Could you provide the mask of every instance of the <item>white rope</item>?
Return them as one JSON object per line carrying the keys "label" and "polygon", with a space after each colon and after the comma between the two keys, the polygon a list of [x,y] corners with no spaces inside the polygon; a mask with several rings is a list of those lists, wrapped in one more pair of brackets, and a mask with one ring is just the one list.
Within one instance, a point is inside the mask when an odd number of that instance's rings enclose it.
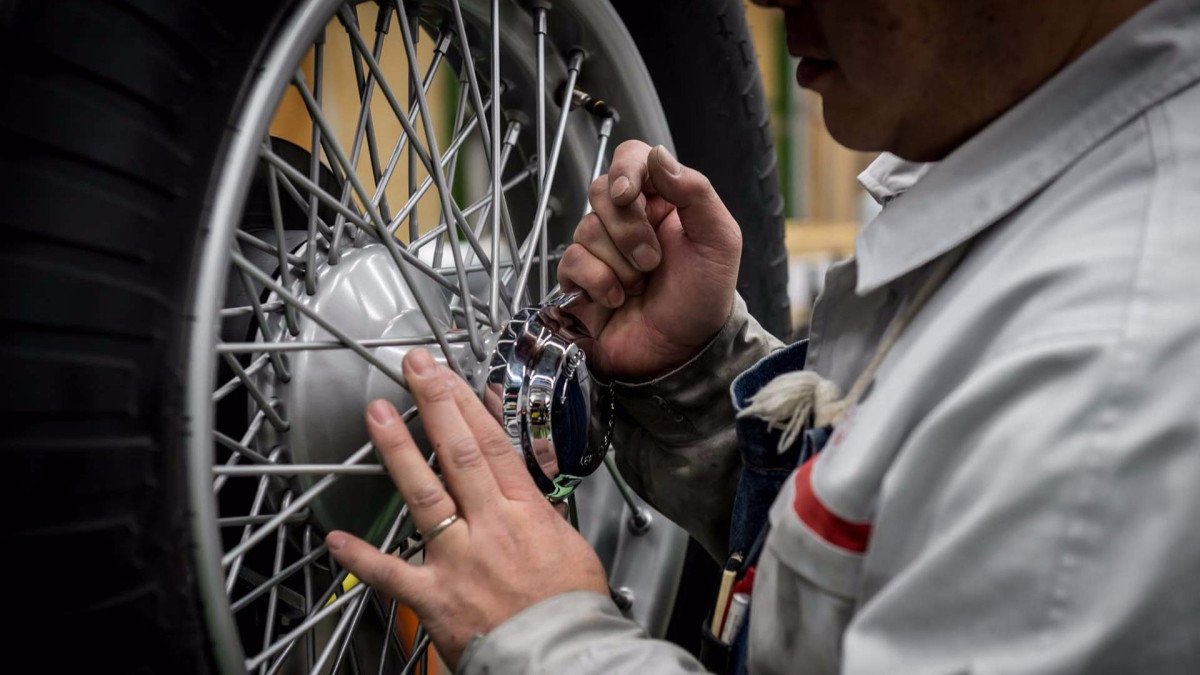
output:
{"label": "white rope", "polygon": [[872,381],[878,369],[903,332],[949,275],[966,252],[965,245],[942,257],[911,301],[901,309],[886,329],[872,357],[847,394],[843,397],[837,384],[812,371],[804,370],[781,374],[766,384],[748,401],[749,405],[737,414],[737,418],[756,417],[767,423],[769,429],[782,429],[777,451],[782,455],[811,423],[816,428],[828,425],[836,425],[858,401]]}

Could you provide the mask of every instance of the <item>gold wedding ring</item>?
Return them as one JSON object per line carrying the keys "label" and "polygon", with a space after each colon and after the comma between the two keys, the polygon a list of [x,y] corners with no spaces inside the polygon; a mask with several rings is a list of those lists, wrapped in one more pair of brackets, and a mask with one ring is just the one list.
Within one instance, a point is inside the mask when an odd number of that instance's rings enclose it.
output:
{"label": "gold wedding ring", "polygon": [[453,514],[440,522],[427,532],[421,534],[422,541],[427,545],[453,524],[460,519],[458,514]]}

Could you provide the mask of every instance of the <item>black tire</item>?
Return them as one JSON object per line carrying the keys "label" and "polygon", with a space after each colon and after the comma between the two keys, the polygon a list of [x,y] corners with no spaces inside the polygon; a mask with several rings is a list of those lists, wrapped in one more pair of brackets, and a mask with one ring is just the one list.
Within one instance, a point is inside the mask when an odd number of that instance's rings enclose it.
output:
{"label": "black tire", "polygon": [[[194,581],[183,469],[183,363],[190,320],[176,308],[186,307],[200,226],[230,124],[252,71],[291,2],[208,0],[29,0],[0,3],[0,140],[0,282],[5,290],[0,307],[0,374],[0,450],[10,473],[2,502],[6,512],[4,569],[13,621],[5,640],[44,670],[102,664],[105,671],[176,672],[213,670]],[[684,90],[666,89],[663,97],[682,158],[708,171],[745,228],[747,251],[774,256],[781,245],[774,174],[759,92],[749,113],[739,109],[731,120],[713,106],[690,107],[676,126]],[[705,28],[705,42],[677,42],[677,50],[690,49],[684,63],[714,58],[730,72],[729,86],[739,93],[747,82],[744,19],[693,3],[662,3],[662,8],[678,5],[677,19],[723,16],[742,42]],[[711,140],[697,132],[720,124],[736,153],[717,151],[722,160],[766,152],[741,182],[707,164]],[[744,265],[743,293],[759,313],[776,308],[773,295],[757,290],[778,285],[781,267]],[[649,33],[657,8],[628,19],[635,38]],[[647,59],[656,82],[666,86],[659,70],[675,68],[653,53]],[[694,92],[717,95],[711,78]],[[758,199],[776,218],[758,218]]]}
{"label": "black tire", "polygon": [[[775,336],[790,336],[790,304],[787,294],[787,258],[783,235],[783,205],[768,111],[753,44],[749,34],[742,0],[611,0],[631,32],[651,74],[682,161],[706,174],[743,230],[743,251],[738,290],[753,315]],[[698,655],[701,622],[716,600],[720,567],[695,540],[690,540],[676,603],[666,638]],[[695,105],[699,95],[730,104],[705,106]]]}

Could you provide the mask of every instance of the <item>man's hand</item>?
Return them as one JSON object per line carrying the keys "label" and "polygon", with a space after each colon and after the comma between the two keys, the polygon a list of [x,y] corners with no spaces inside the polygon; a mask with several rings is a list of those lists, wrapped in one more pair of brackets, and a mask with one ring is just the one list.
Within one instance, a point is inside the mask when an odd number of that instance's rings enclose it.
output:
{"label": "man's hand", "polygon": [[369,434],[401,493],[418,530],[425,533],[455,513],[460,518],[427,544],[423,565],[411,565],[343,532],[330,532],[326,541],[337,562],[386,596],[411,607],[421,619],[443,659],[454,668],[472,635],[485,633],[528,606],[566,591],[587,590],[608,594],[604,568],[587,542],[557,513],[534,484],[522,460],[498,424],[466,384],[445,367],[437,365],[425,350],[413,350],[404,360],[403,369],[444,476],[445,487],[428,465],[394,407],[383,399],[371,402],[366,416]]}
{"label": "man's hand", "polygon": [[621,379],[637,380],[655,377],[689,360],[712,338],[727,318],[734,296],[741,250],[741,231],[705,176],[680,164],[663,146],[652,148],[639,141],[628,141],[617,147],[609,173],[593,182],[588,195],[595,212],[585,217],[575,230],[574,243],[565,252],[557,271],[563,290],[583,289],[593,303],[576,311],[597,339],[589,357],[599,372]]}

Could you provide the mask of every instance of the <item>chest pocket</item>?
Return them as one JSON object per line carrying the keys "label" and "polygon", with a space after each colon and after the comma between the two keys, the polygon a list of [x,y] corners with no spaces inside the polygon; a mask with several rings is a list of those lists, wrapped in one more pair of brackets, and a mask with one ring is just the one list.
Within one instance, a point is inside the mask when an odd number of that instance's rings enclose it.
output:
{"label": "chest pocket", "polygon": [[795,673],[796,664],[804,664],[805,673],[837,672],[841,659],[841,639],[856,610],[864,557],[870,534],[870,524],[851,522],[837,516],[824,505],[813,490],[811,481],[816,457],[808,461],[788,479],[770,511],[771,528],[758,563],[751,617],[754,628],[749,634],[748,671],[752,673]]}

